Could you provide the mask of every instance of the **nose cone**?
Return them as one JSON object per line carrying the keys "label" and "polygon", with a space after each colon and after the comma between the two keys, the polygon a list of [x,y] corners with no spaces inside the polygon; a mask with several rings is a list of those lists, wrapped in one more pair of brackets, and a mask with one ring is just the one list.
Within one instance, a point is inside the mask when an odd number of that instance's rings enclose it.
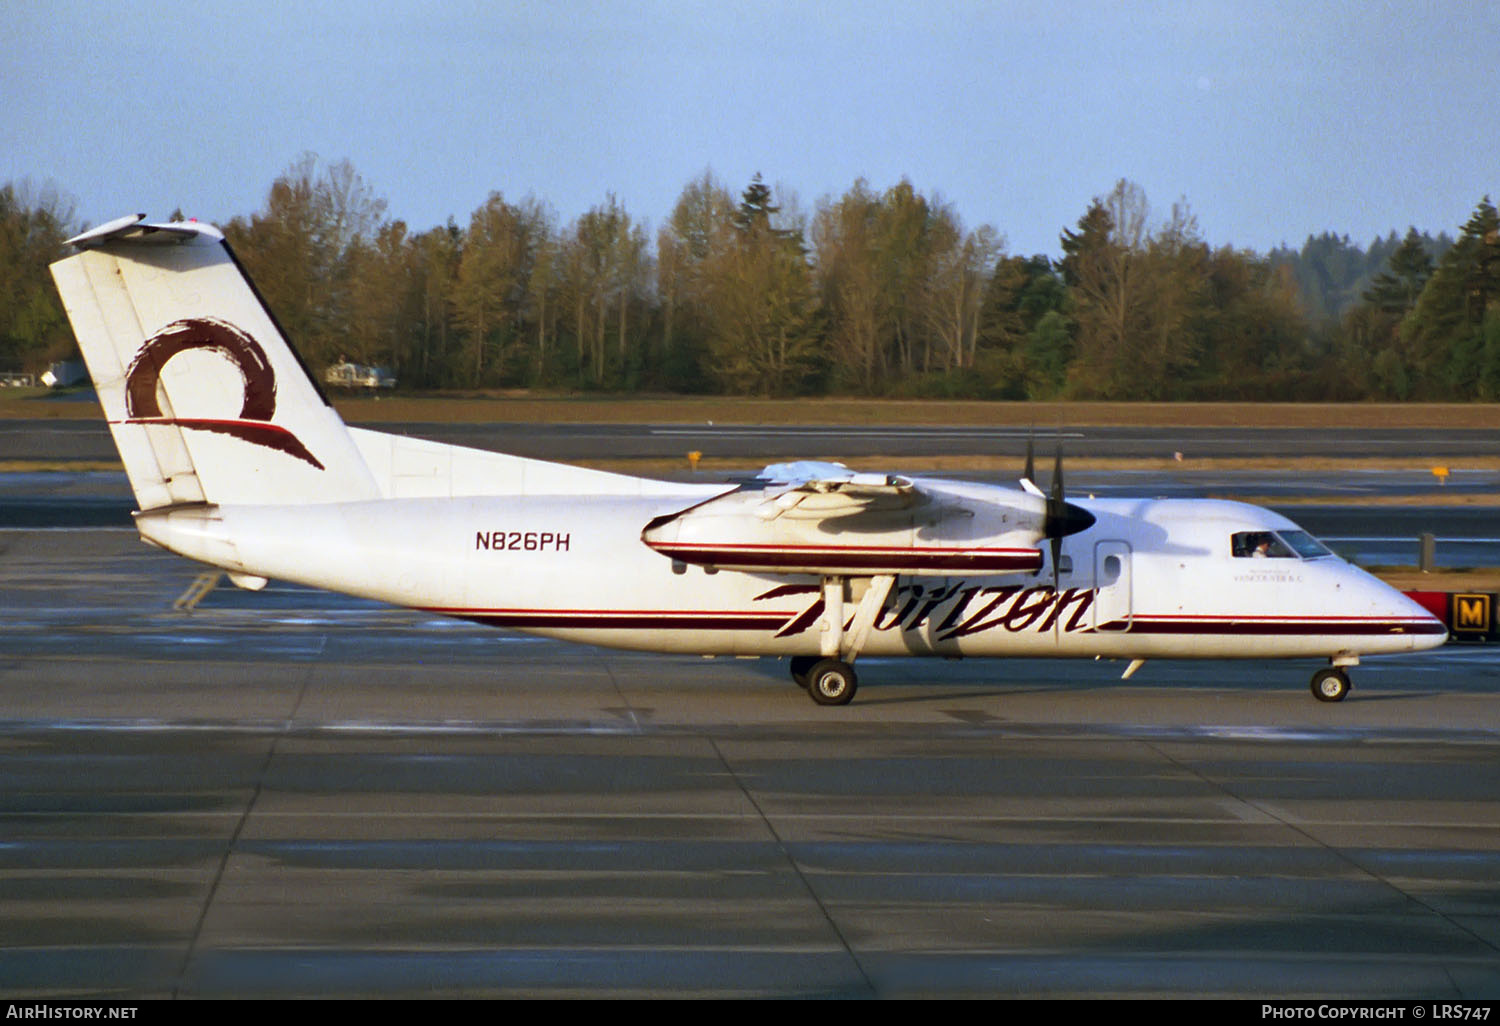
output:
{"label": "nose cone", "polygon": [[1374,581],[1380,590],[1374,604],[1380,608],[1376,618],[1386,628],[1391,639],[1404,639],[1405,644],[1392,647],[1391,651],[1416,651],[1439,647],[1448,640],[1448,631],[1445,623],[1428,608],[1411,597],[1380,581]]}
{"label": "nose cone", "polygon": [[[1414,596],[1391,589],[1403,604],[1405,615],[1411,618],[1413,623],[1412,650],[1424,650],[1440,646],[1448,641],[1448,631],[1445,621],[1434,608],[1418,600]],[[1447,598],[1446,593],[1432,593],[1440,598],[1445,607]]]}

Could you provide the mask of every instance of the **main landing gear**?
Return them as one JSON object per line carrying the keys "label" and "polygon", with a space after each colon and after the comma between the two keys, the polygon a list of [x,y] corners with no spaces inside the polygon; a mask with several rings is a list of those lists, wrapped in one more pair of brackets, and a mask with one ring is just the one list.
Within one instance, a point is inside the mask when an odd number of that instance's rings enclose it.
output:
{"label": "main landing gear", "polygon": [[1339,702],[1345,698],[1352,686],[1347,672],[1340,666],[1331,666],[1315,672],[1311,680],[1311,690],[1314,697],[1323,702]]}
{"label": "main landing gear", "polygon": [[790,665],[792,677],[817,704],[828,706],[845,705],[852,701],[857,689],[857,678],[853,664],[868,638],[874,622],[894,584],[895,575],[872,575],[846,631],[844,608],[845,577],[825,576],[822,583],[824,606],[819,656],[799,656],[791,658]]}
{"label": "main landing gear", "polygon": [[811,698],[819,705],[844,705],[851,702],[857,689],[857,675],[851,665],[838,659],[811,657],[794,657],[791,661],[792,676],[799,685],[808,691]]}

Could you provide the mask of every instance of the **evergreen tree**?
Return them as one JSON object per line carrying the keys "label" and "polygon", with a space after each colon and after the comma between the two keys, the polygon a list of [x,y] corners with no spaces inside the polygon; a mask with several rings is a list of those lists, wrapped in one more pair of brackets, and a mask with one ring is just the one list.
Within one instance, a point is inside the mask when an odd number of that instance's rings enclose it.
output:
{"label": "evergreen tree", "polygon": [[774,227],[771,217],[781,209],[771,203],[771,194],[758,175],[745,191],[733,220],[734,235],[714,270],[714,293],[710,323],[711,373],[726,391],[750,391],[768,395],[809,391],[821,367],[821,338],[817,297],[799,231]]}
{"label": "evergreen tree", "polygon": [[1059,309],[1052,309],[1042,315],[1026,336],[1022,350],[1022,368],[1024,391],[1022,397],[1030,399],[1050,399],[1059,396],[1066,385],[1068,368],[1075,355],[1072,326],[1064,313]]}
{"label": "evergreen tree", "polygon": [[0,187],[0,370],[40,371],[54,361],[64,358],[76,348],[46,265],[64,255],[63,241],[74,232],[71,204],[49,188],[33,199],[27,186],[8,183]]}
{"label": "evergreen tree", "polygon": [[1282,249],[1273,254],[1273,261],[1290,265],[1296,278],[1307,315],[1313,321],[1336,322],[1346,310],[1356,305],[1370,271],[1368,255],[1351,241],[1348,236],[1325,232],[1315,236],[1309,235],[1300,251]]}
{"label": "evergreen tree", "polygon": [[994,395],[1010,398],[1052,398],[1062,387],[1072,348],[1067,319],[1061,314],[1066,298],[1066,289],[1061,275],[1044,254],[1030,257],[1001,257],[991,274],[980,313],[979,340],[981,351],[992,354],[990,379]]}
{"label": "evergreen tree", "polygon": [[771,226],[771,216],[779,212],[781,208],[773,203],[772,191],[763,181],[761,176],[758,172],[744,191],[733,218],[734,225],[743,234],[759,231],[770,234],[774,232]]}
{"label": "evergreen tree", "polygon": [[1428,398],[1472,398],[1478,393],[1480,380],[1491,372],[1484,365],[1483,325],[1500,299],[1500,216],[1486,195],[1462,229],[1459,239],[1445,252],[1401,329],[1401,336],[1411,354],[1417,381],[1416,395]]}
{"label": "evergreen tree", "polygon": [[1418,298],[1433,272],[1434,264],[1428,240],[1416,231],[1415,227],[1410,227],[1399,247],[1389,257],[1385,269],[1375,276],[1370,287],[1363,294],[1364,301],[1387,313],[1403,316],[1415,307]]}
{"label": "evergreen tree", "polygon": [[1064,255],[1057,268],[1068,288],[1076,288],[1093,270],[1093,265],[1102,259],[1107,251],[1113,229],[1113,222],[1102,200],[1096,199],[1077,223],[1077,231],[1065,228],[1059,240]]}

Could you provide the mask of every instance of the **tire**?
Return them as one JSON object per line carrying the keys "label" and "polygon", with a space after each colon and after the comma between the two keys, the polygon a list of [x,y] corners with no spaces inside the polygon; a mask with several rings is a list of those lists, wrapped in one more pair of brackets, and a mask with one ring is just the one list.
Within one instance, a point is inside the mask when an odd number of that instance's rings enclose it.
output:
{"label": "tire", "polygon": [[817,662],[808,673],[808,692],[816,704],[828,706],[847,705],[853,698],[857,689],[857,679],[853,667],[837,659],[825,659]]}
{"label": "tire", "polygon": [[790,670],[793,681],[806,690],[809,686],[809,674],[814,666],[821,661],[820,657],[808,656],[798,656],[790,658]]}
{"label": "tire", "polygon": [[1314,697],[1323,702],[1339,702],[1345,698],[1351,686],[1348,676],[1340,667],[1330,667],[1320,670],[1314,674],[1311,681],[1311,690]]}

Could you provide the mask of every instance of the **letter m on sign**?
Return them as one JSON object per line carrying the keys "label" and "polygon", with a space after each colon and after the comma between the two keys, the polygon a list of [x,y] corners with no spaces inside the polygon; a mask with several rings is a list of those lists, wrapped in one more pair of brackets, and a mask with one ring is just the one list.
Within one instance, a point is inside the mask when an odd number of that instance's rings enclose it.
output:
{"label": "letter m on sign", "polygon": [[1465,636],[1471,640],[1485,640],[1491,633],[1493,595],[1478,593],[1456,593],[1451,596],[1450,615],[1450,627],[1455,634]]}

